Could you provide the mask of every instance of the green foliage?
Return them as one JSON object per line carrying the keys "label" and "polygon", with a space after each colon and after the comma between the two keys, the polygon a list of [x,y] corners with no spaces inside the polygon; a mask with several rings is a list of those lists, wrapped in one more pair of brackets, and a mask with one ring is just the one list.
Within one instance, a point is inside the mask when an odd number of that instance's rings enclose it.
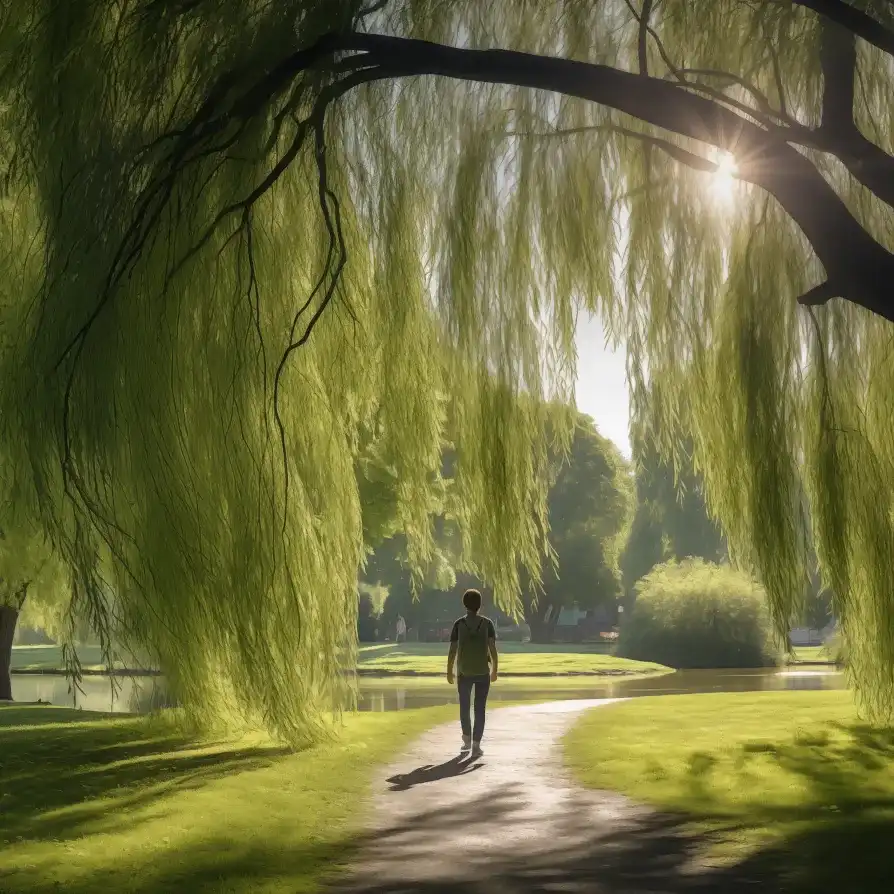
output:
{"label": "green foliage", "polygon": [[[829,153],[789,147],[734,112],[736,102],[760,121],[766,104],[797,112],[799,133],[820,120],[820,18],[799,4],[669,0],[657,5],[645,54],[653,75],[623,97],[701,95],[710,116],[686,116],[673,143],[643,145],[640,137],[668,136],[603,104],[500,82],[468,64],[449,77],[402,77],[435,70],[432,48],[411,58],[386,41],[387,66],[366,63],[367,32],[473,47],[499,47],[633,70],[641,53],[636,5],[559,0],[487,5],[474,0],[285,0],[0,2],[0,167],[4,173],[0,223],[0,453],[37,492],[41,523],[71,569],[74,607],[153,651],[181,701],[198,716],[228,713],[299,741],[316,729],[324,712],[349,700],[357,617],[356,581],[366,546],[397,530],[406,536],[409,567],[426,568],[434,556],[431,516],[445,499],[440,467],[447,434],[456,451],[449,512],[501,607],[517,609],[520,574],[538,575],[548,535],[547,498],[551,459],[568,446],[572,419],[554,420],[573,390],[575,313],[581,308],[601,314],[613,335],[627,339],[633,384],[660,378],[660,444],[666,454],[690,431],[694,464],[735,559],[764,581],[778,629],[784,629],[803,590],[805,545],[799,488],[806,475],[823,581],[835,591],[863,705],[879,716],[894,708],[894,563],[890,327],[852,304],[804,311],[793,300],[817,281],[818,264],[788,209],[807,207],[800,224],[826,233],[824,210],[854,214],[886,248],[894,246],[892,215]],[[891,68],[881,52],[860,44],[855,115],[870,141],[892,149]],[[744,179],[788,191],[785,208],[754,185],[737,185],[732,203],[718,202],[709,173],[679,165],[680,150],[703,151],[694,135],[739,155]],[[733,74],[677,90],[669,64]],[[650,117],[674,126],[669,105],[655,100]],[[386,459],[386,476],[366,475],[369,455]],[[378,494],[362,509],[366,485]]]}
{"label": "green foliage", "polygon": [[536,641],[549,641],[561,608],[574,607],[589,609],[614,602],[620,593],[618,561],[632,507],[633,489],[628,467],[614,444],[599,434],[592,419],[581,415],[577,421],[570,453],[561,463],[549,493],[550,544],[555,562],[544,569],[542,591],[524,598],[525,618]]}
{"label": "green foliage", "polygon": [[685,442],[671,459],[664,458],[656,446],[656,440],[649,424],[648,400],[641,397],[635,402],[636,412],[633,423],[633,457],[636,468],[636,509],[621,559],[621,569],[625,592],[631,594],[636,583],[656,565],[670,559],[701,558],[710,562],[719,562],[725,557],[726,549],[722,535],[716,523],[710,518],[704,501],[703,482],[693,468],[691,446]]}
{"label": "green foliage", "polygon": [[71,593],[71,587],[59,555],[46,535],[33,499],[27,488],[15,483],[8,468],[3,468],[6,500],[0,506],[0,604],[16,609],[19,613],[19,625],[44,629],[52,637],[61,638],[71,632],[71,619],[68,611]]}
{"label": "green foliage", "polygon": [[360,592],[359,597],[358,620],[358,642],[376,642],[376,635],[379,619],[381,612],[376,610],[372,597],[368,593]]}
{"label": "green foliage", "polygon": [[657,662],[677,668],[761,667],[778,664],[779,651],[775,644],[764,591],[747,576],[727,566],[717,566],[698,560],[687,560],[680,563],[672,562],[658,566],[642,579],[637,587],[637,599],[631,616],[622,627],[617,652],[626,657]]}

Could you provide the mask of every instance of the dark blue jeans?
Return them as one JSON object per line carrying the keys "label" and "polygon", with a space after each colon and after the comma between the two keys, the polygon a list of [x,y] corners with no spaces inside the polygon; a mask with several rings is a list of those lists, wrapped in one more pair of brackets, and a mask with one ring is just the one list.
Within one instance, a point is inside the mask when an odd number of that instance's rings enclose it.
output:
{"label": "dark blue jeans", "polygon": [[[462,734],[467,737],[471,736],[474,741],[480,741],[484,733],[486,704],[490,686],[490,678],[487,674],[479,676],[459,676],[457,682],[458,688]],[[474,729],[472,725],[470,715],[472,691],[474,687],[475,692],[474,707]]]}

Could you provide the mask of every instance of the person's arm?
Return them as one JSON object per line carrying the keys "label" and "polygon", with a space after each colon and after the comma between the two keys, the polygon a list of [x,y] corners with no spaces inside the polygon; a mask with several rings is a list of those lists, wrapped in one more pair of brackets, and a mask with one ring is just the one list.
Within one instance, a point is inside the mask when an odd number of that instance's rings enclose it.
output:
{"label": "person's arm", "polygon": [[491,670],[491,681],[496,682],[498,678],[498,669],[499,657],[496,642],[496,632],[492,622],[488,634],[488,648],[490,656]]}
{"label": "person's arm", "polygon": [[447,679],[450,684],[454,684],[454,669],[455,661],[458,649],[458,630],[456,622],[451,631],[450,643],[448,655],[447,670]]}

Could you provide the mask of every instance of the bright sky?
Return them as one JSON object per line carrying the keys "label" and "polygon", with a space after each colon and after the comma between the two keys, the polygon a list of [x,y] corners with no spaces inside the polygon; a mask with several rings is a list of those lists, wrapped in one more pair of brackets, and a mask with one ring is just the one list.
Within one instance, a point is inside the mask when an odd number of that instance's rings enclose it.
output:
{"label": "bright sky", "polygon": [[[581,317],[578,321],[576,338],[578,353],[578,376],[576,386],[576,397],[579,410],[593,418],[602,434],[612,440],[628,459],[631,455],[629,436],[629,392],[626,381],[624,350],[613,350],[606,345],[605,332],[599,320],[591,317]],[[718,167],[710,182],[711,193],[721,209],[729,205],[734,199],[737,187],[737,167],[734,157],[728,153],[715,151],[713,158]]]}
{"label": "bright sky", "polygon": [[609,438],[618,446],[625,457],[630,458],[629,427],[629,395],[626,380],[624,350],[614,351],[606,345],[605,333],[599,320],[582,316],[578,321],[576,341],[578,350],[578,376],[576,386],[577,405],[580,411],[593,417],[602,435]]}

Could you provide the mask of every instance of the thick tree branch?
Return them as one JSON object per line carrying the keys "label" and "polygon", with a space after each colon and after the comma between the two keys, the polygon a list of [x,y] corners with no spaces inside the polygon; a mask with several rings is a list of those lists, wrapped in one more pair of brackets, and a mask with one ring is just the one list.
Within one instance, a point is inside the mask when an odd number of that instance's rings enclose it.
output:
{"label": "thick tree branch", "polygon": [[841,0],[791,0],[794,4],[811,10],[826,18],[894,57],[894,32],[868,14]]}
{"label": "thick tree branch", "polygon": [[894,296],[886,283],[894,282],[894,256],[876,241],[852,215],[840,197],[808,159],[775,135],[714,101],[690,93],[677,84],[605,66],[504,50],[475,50],[456,48],[408,39],[373,35],[350,35],[344,38],[344,49],[368,53],[372,65],[378,58],[387,63],[396,76],[435,75],[461,80],[529,87],[572,96],[610,107],[678,135],[702,141],[734,154],[741,178],[771,193],[804,233],[824,267],[834,293],[894,322]]}
{"label": "thick tree branch", "polygon": [[821,23],[820,62],[823,75],[822,126],[829,128],[836,126],[855,129],[853,114],[857,57],[856,39],[853,33],[827,20]]}
{"label": "thick tree branch", "polygon": [[639,18],[638,51],[639,67],[640,74],[644,75],[648,75],[648,38],[650,27],[649,23],[653,4],[653,0],[643,0],[642,11]]}
{"label": "thick tree branch", "polygon": [[820,59],[823,76],[822,124],[819,129],[811,132],[815,147],[833,154],[839,158],[854,178],[868,188],[881,200],[894,208],[894,159],[862,134],[855,122],[854,115],[855,84],[857,69],[856,40],[852,32],[827,20],[822,25]]}

